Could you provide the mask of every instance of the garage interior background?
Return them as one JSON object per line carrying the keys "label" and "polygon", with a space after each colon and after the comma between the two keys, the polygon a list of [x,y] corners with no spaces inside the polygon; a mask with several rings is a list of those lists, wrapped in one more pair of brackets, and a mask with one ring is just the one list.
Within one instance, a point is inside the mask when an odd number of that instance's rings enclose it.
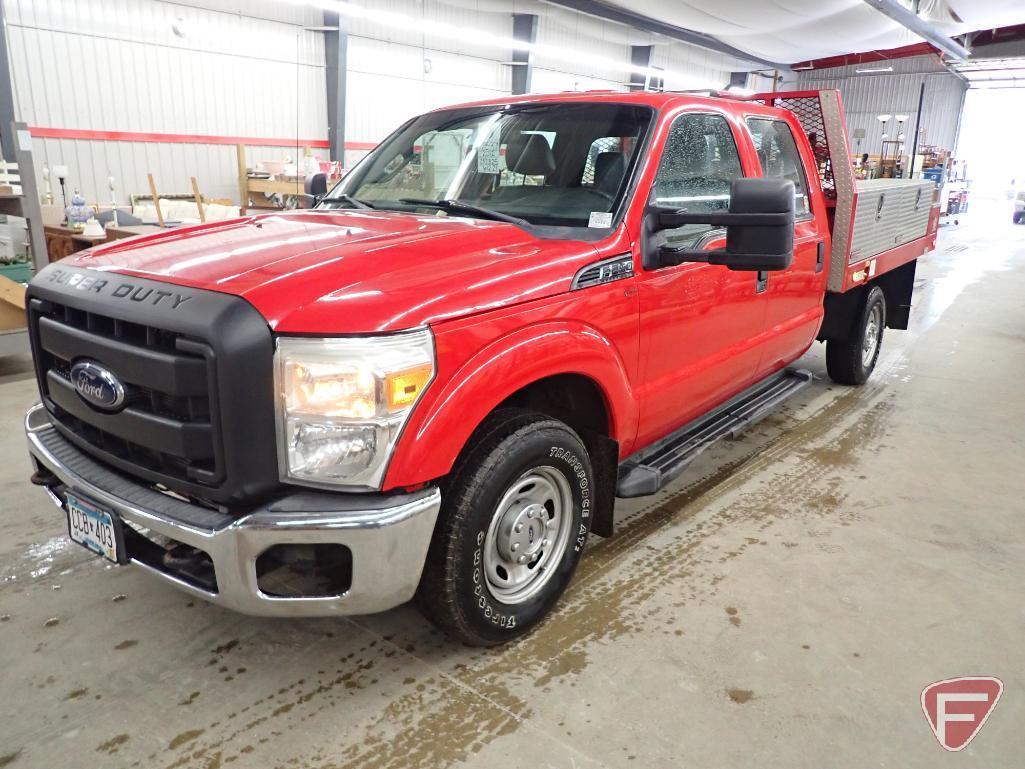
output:
{"label": "garage interior background", "polygon": [[[698,45],[572,9],[588,3],[525,0],[392,0],[368,2],[305,2],[290,0],[2,0],[15,118],[27,123],[34,138],[35,165],[41,188],[43,167],[68,166],[68,189],[79,189],[90,203],[109,204],[108,178],[113,175],[119,204],[132,193],[148,193],[147,173],[153,173],[161,192],[186,193],[195,174],[206,197],[239,199],[236,143],[245,143],[247,164],[298,157],[307,146],[321,159],[339,159],[347,169],[406,118],[435,107],[511,93],[636,88],[651,84],[649,67],[666,90],[719,89],[731,84],[753,89],[842,87],[854,151],[877,154],[885,127],[876,118],[880,112],[916,116],[923,82],[920,142],[954,150],[968,79],[942,63],[936,51],[861,3],[841,14],[804,4],[817,34],[798,28],[765,37],[718,35],[712,46]],[[845,26],[837,47],[851,44],[863,16],[882,48],[905,42],[908,48],[881,68],[840,56],[791,65],[791,51],[830,50],[829,24]],[[533,52],[514,51],[506,44],[512,39],[533,41]],[[686,19],[692,7],[682,2],[671,10]],[[0,115],[2,128],[12,116]]]}
{"label": "garage interior background", "polygon": [[[284,3],[207,0],[193,4],[127,0],[5,0],[16,118],[29,124],[34,135],[37,166],[67,164],[71,185],[80,188],[87,201],[110,200],[105,180],[112,174],[123,193],[147,190],[146,172],[152,172],[163,191],[188,191],[190,175],[197,174],[205,195],[238,199],[235,142],[245,141],[249,163],[296,154],[296,138],[322,158],[328,158],[328,59],[340,35],[321,28],[338,23],[338,17],[312,6]],[[405,119],[435,107],[512,93],[515,65],[511,50],[473,43],[474,33],[457,40],[367,19],[341,17],[345,58],[345,162],[348,167]],[[653,64],[664,69],[667,89],[722,87],[732,72],[757,65],[709,50],[642,34],[618,24],[540,3],[367,2],[366,6],[412,19],[421,28],[432,23],[509,38],[513,33],[513,12],[536,14],[536,43],[579,57],[533,56],[531,91],[626,89],[632,44],[653,44]]]}

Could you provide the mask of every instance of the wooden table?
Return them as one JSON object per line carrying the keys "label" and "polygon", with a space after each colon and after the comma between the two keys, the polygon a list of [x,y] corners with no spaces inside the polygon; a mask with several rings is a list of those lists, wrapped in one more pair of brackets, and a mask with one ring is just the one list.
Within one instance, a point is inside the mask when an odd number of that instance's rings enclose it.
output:
{"label": "wooden table", "polygon": [[61,226],[45,226],[44,231],[47,255],[50,262],[58,261],[72,254],[107,240],[105,235],[93,238],[85,237],[80,229]]}

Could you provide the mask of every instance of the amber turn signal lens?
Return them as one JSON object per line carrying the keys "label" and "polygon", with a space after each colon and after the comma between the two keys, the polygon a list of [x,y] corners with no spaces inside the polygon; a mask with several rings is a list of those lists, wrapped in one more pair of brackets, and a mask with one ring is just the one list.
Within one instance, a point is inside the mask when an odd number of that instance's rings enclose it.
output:
{"label": "amber turn signal lens", "polygon": [[429,382],[434,368],[429,364],[387,375],[386,382],[387,405],[389,411],[400,410],[412,405]]}

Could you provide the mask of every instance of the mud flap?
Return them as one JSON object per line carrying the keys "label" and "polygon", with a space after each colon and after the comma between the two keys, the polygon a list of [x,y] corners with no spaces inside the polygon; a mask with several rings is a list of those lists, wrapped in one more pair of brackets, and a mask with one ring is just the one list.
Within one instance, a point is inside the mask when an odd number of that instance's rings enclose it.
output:
{"label": "mud flap", "polygon": [[619,455],[619,446],[617,441],[595,432],[583,431],[581,435],[590,456],[596,487],[592,496],[593,502],[590,531],[594,534],[606,538],[612,535],[614,527],[614,513]]}

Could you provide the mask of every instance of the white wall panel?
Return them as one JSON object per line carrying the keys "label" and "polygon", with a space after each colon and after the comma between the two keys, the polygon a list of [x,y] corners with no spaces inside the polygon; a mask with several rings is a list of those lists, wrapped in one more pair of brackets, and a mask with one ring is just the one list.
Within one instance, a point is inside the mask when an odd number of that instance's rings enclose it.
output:
{"label": "white wall panel", "polygon": [[508,61],[508,57],[491,47],[475,43],[475,32],[482,32],[501,37],[512,37],[511,16],[514,4],[499,0],[381,0],[355,0],[355,4],[373,11],[389,13],[426,22],[434,22],[469,31],[456,37],[425,33],[423,25],[416,25],[411,29],[407,26],[393,26],[362,18],[352,18],[347,24],[351,36],[369,38],[411,47],[464,54],[470,56]]}
{"label": "white wall panel", "polygon": [[347,140],[357,142],[377,142],[407,119],[430,109],[450,104],[496,97],[510,92],[510,67],[497,61],[370,38],[350,36],[348,60],[346,126]]}
{"label": "white wall panel", "polygon": [[[188,4],[137,0],[5,0],[17,118],[34,127],[64,129],[279,138],[325,139],[327,131],[323,34],[303,30],[297,24],[319,23],[320,14],[297,8],[275,18],[261,18],[259,12],[272,9],[270,4],[253,4],[243,16],[234,7],[249,4],[221,2],[212,10]],[[196,175],[204,191],[211,195],[237,197],[234,147],[219,145],[159,144],[47,139],[36,143],[38,172],[44,163],[69,165],[72,183],[90,200],[107,200],[106,177],[113,173],[123,194],[146,191],[146,172],[152,170],[162,191],[188,192],[190,175]],[[250,148],[249,156],[296,154],[294,148]],[[185,36],[176,35],[171,24],[179,24]]]}
{"label": "white wall panel", "polygon": [[[645,35],[617,24],[551,6],[542,6],[539,10],[537,45],[568,52],[569,57],[540,54],[534,58],[535,68],[531,90],[536,92],[603,89],[626,90],[629,79],[630,46]],[[589,61],[587,55],[622,62],[622,66],[610,66]],[[578,58],[573,56],[574,51],[584,54]]]}
{"label": "white wall panel", "polygon": [[729,84],[731,71],[746,71],[751,65],[724,54],[690,45],[656,43],[654,54],[654,65],[665,70],[665,89],[670,90],[684,90],[710,88],[716,89],[724,88]]}

